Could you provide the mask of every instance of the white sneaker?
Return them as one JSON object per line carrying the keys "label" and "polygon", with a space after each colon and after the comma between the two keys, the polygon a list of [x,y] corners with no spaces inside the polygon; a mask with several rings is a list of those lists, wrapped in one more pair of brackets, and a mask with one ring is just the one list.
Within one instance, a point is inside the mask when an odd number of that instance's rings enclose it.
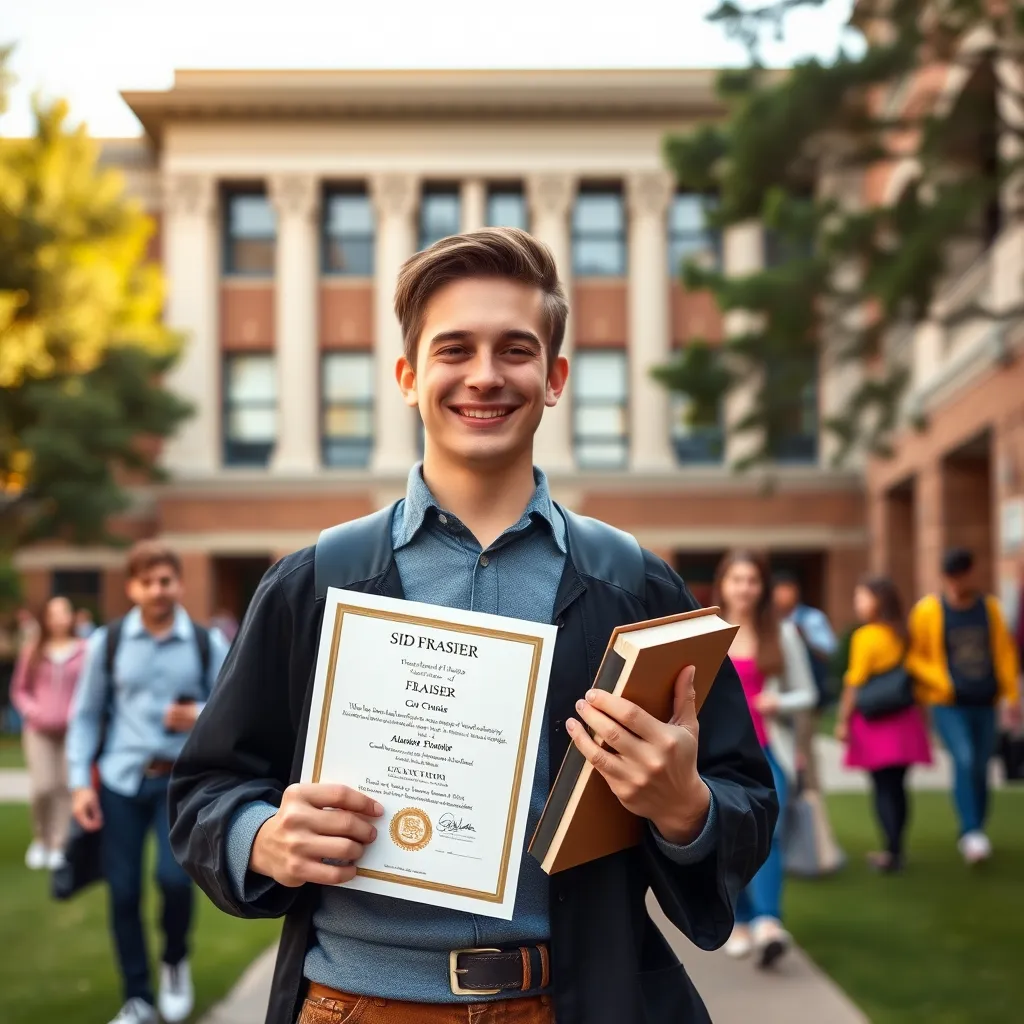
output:
{"label": "white sneaker", "polygon": [[183,1021],[191,1014],[194,1004],[194,991],[188,961],[184,960],[175,965],[162,964],[160,970],[160,984],[158,998],[158,1005],[161,1016],[166,1023],[173,1024]]}
{"label": "white sneaker", "polygon": [[158,1018],[155,1008],[144,1000],[138,997],[133,997],[126,1002],[110,1024],[158,1024]]}
{"label": "white sneaker", "polygon": [[737,925],[723,947],[723,952],[728,956],[735,959],[741,959],[749,955],[753,947],[750,930],[747,926]]}
{"label": "white sneaker", "polygon": [[980,831],[973,831],[964,834],[958,842],[958,848],[965,862],[969,865],[973,865],[989,859],[992,855],[992,845],[986,834]]}
{"label": "white sneaker", "polygon": [[46,867],[51,871],[57,871],[64,867],[66,863],[65,855],[62,849],[52,849],[47,851],[46,862]]}
{"label": "white sneaker", "polygon": [[44,844],[38,841],[33,841],[27,849],[25,857],[25,866],[31,870],[39,870],[44,869],[47,865],[47,858],[48,852]]}
{"label": "white sneaker", "polygon": [[774,965],[789,949],[792,941],[790,936],[774,918],[761,918],[754,924],[752,933],[753,939],[753,947],[758,957],[757,965],[762,968],[768,968]]}

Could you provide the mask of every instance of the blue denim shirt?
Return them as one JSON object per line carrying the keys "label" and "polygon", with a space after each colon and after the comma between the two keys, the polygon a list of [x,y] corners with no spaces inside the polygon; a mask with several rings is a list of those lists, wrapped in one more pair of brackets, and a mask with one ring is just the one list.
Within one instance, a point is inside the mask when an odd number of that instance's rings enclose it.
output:
{"label": "blue denim shirt", "polygon": [[[207,699],[227,653],[227,642],[218,630],[210,630],[210,661],[207,679],[202,679],[202,667],[192,622],[185,609],[178,607],[170,633],[158,639],[147,631],[138,608],[132,609],[125,618],[114,662],[114,701],[104,750],[99,760],[100,779],[106,787],[127,797],[138,793],[146,764],[153,759],[176,760],[188,734],[166,732],[163,722],[165,711],[179,697],[189,697],[202,704]],[[81,788],[91,785],[91,769],[109,699],[109,689],[105,665],[107,628],[96,630],[88,639],[87,656],[72,705],[66,748],[70,788]]]}
{"label": "blue denim shirt", "polygon": [[[548,880],[535,858],[523,851],[513,919],[506,921],[338,887],[325,887],[313,919],[316,941],[307,953],[303,972],[308,979],[343,991],[393,999],[438,1003],[459,1001],[449,987],[448,953],[455,948],[516,946],[549,940]],[[565,523],[551,500],[544,473],[535,470],[536,489],[521,518],[484,550],[472,534],[453,514],[439,507],[416,466],[410,473],[406,498],[397,506],[392,525],[392,542],[405,597],[411,600],[550,623],[566,554]],[[228,857],[239,897],[252,901],[272,884],[247,870],[252,843],[260,826],[277,808],[258,802],[239,809],[228,836]],[[526,831],[528,844],[550,789],[547,732],[542,730]],[[703,859],[714,845],[716,830],[713,811],[701,836],[687,847],[675,847],[658,838],[668,855],[687,863]],[[472,1002],[484,1001],[488,997],[472,996]],[[515,992],[492,998],[515,997]]]}

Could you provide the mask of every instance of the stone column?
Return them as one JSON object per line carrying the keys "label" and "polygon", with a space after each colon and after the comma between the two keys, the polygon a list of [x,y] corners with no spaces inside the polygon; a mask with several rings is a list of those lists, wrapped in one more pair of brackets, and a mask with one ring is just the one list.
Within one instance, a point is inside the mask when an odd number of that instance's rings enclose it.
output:
{"label": "stone column", "polygon": [[627,195],[630,213],[628,291],[629,354],[630,468],[641,471],[662,471],[670,469],[674,463],[670,441],[670,401],[667,389],[651,377],[651,368],[665,363],[670,357],[671,342],[669,276],[667,266],[667,210],[673,191],[673,178],[661,172],[632,175],[627,181]]}
{"label": "stone column", "polygon": [[161,459],[171,475],[190,477],[215,475],[221,464],[220,350],[217,311],[219,279],[216,182],[211,176],[199,174],[169,174],[163,181],[163,233],[164,265],[168,280],[166,315],[168,326],[186,335],[183,355],[167,377],[167,387],[194,405],[194,414],[181,425],[174,437],[166,442]]}
{"label": "stone column", "polygon": [[462,182],[460,203],[461,209],[461,231],[466,232],[478,230],[486,226],[486,183],[480,179],[467,179]]}
{"label": "stone column", "polygon": [[[764,267],[764,248],[762,227],[759,221],[753,220],[729,226],[723,233],[723,270],[729,276],[746,276],[757,272]],[[752,410],[757,383],[752,380],[728,392],[725,401],[725,462],[730,465],[743,459],[759,446],[760,440],[752,430],[736,436],[732,431],[732,425],[742,420]],[[724,317],[724,328],[727,335],[740,334],[750,329],[754,315],[745,311],[732,311]]]}
{"label": "stone column", "polygon": [[374,412],[375,445],[372,467],[378,473],[405,473],[416,460],[415,430],[417,414],[406,406],[395,379],[395,366],[403,351],[402,333],[393,310],[394,289],[401,264],[415,251],[415,235],[413,215],[417,207],[419,183],[415,176],[395,173],[378,175],[372,182],[372,194],[377,216],[374,288],[375,381]]}
{"label": "stone column", "polygon": [[318,243],[319,181],[308,175],[281,175],[269,179],[269,194],[277,215],[275,325],[277,404],[277,438],[271,465],[272,472],[284,475],[313,474],[320,466],[318,413],[319,359],[317,299],[318,281]]}
{"label": "stone column", "polygon": [[[573,295],[572,282],[571,239],[569,217],[576,189],[575,179],[568,174],[539,174],[527,180],[527,191],[533,235],[548,245],[552,250],[563,286],[571,305]],[[557,407],[546,409],[535,439],[535,460],[542,468],[554,472],[567,472],[574,468],[572,407],[571,399],[572,381],[571,377]],[[571,309],[561,353],[571,359],[573,348]]]}

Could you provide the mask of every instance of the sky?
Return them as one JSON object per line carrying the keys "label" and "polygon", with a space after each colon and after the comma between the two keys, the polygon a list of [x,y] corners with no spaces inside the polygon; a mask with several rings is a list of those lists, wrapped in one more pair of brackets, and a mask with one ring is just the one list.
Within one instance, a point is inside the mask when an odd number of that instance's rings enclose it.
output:
{"label": "sky", "polygon": [[[73,121],[84,121],[94,135],[105,137],[138,135],[141,126],[119,96],[121,90],[169,89],[175,68],[490,68],[715,67],[744,64],[744,50],[703,17],[718,4],[713,0],[587,0],[516,0],[504,3],[482,0],[218,0],[2,0],[0,44],[16,44],[9,68],[16,78],[7,113],[0,117],[0,134],[14,136],[32,133],[31,95],[69,99]],[[826,0],[822,8],[793,15],[783,42],[766,45],[765,60],[776,67],[810,55],[830,58],[841,38],[852,0]]]}

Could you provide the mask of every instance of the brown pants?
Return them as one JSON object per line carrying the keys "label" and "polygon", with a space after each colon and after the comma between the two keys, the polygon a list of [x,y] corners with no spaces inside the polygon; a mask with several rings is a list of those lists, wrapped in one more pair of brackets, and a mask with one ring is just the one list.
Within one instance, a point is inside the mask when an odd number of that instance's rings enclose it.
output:
{"label": "brown pants", "polygon": [[550,998],[546,996],[512,998],[480,1003],[440,1004],[413,1003],[337,993],[338,998],[306,999],[296,1024],[556,1024]]}
{"label": "brown pants", "polygon": [[49,849],[63,849],[66,841],[70,818],[70,797],[67,785],[64,736],[40,732],[25,727],[22,737],[24,753],[29,774],[30,796],[34,838]]}

